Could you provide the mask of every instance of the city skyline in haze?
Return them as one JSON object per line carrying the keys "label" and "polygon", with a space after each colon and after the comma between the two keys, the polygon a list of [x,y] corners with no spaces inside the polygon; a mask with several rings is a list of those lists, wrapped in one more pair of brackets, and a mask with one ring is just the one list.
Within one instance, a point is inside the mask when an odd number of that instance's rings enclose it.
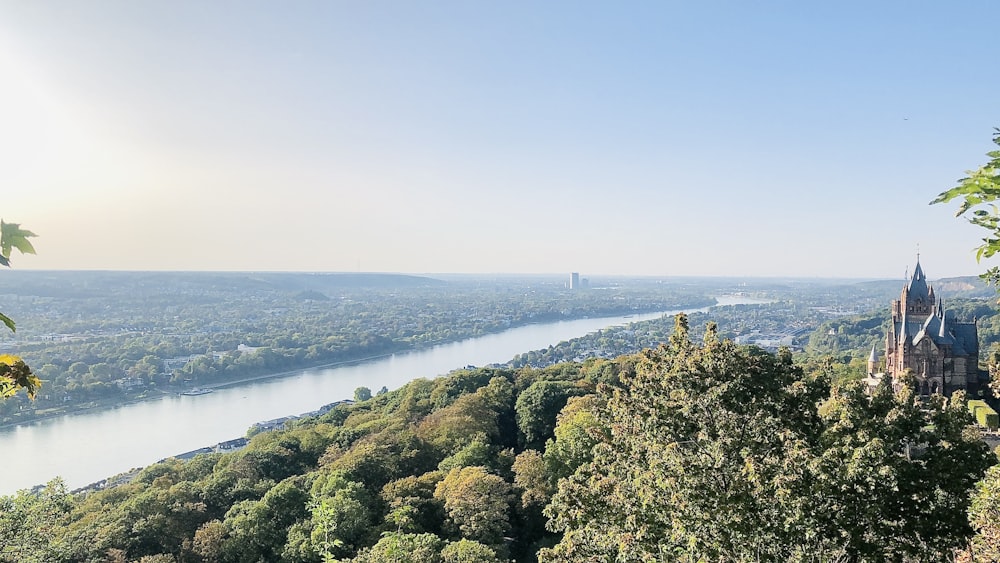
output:
{"label": "city skyline in haze", "polygon": [[0,70],[8,79],[0,94],[0,185],[4,186],[0,217],[36,232],[38,256],[13,256],[15,269],[541,273],[586,272],[597,275],[902,278],[918,252],[930,278],[977,274],[989,265],[974,261],[980,230],[954,217],[955,206],[927,204],[969,170],[985,163],[993,128],[1000,124],[993,40],[970,25],[1000,17],[1000,5],[987,1],[938,4],[844,2],[834,5],[640,2],[614,5],[593,2],[509,3],[302,2],[288,5],[259,2],[9,2],[0,2]]}

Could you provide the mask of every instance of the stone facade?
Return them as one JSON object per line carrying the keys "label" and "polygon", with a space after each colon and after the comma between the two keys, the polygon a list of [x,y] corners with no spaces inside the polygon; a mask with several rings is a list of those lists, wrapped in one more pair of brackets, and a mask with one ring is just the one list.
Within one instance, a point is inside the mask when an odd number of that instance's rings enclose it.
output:
{"label": "stone facade", "polygon": [[[890,322],[885,341],[885,373],[892,378],[894,389],[899,387],[901,378],[908,370],[914,378],[921,395],[942,394],[949,396],[959,388],[973,394],[978,392],[980,384],[978,329],[975,322],[957,322],[946,314],[942,300],[935,297],[933,288],[929,286],[918,260],[912,277],[902,291],[900,299],[892,301]],[[876,383],[883,374],[876,374],[877,359],[874,347],[869,360],[869,380]]]}

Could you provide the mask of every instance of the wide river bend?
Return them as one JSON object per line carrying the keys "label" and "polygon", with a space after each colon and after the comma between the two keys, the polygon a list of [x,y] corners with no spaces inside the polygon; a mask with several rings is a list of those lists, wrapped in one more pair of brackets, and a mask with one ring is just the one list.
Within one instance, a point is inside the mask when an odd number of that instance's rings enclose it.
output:
{"label": "wide river bend", "polygon": [[[655,318],[680,311],[666,311],[656,313],[583,319],[522,326],[501,332],[351,365],[306,370],[286,376],[243,383],[198,396],[172,396],[108,409],[67,415],[0,430],[0,467],[5,475],[0,486],[0,495],[46,482],[58,475],[73,489],[164,458],[245,435],[248,428],[256,422],[312,411],[325,404],[352,397],[357,386],[397,388],[418,377],[432,378],[464,366],[507,362],[519,353],[540,349],[608,327]],[[720,305],[760,302],[750,299],[727,296],[717,298]]]}

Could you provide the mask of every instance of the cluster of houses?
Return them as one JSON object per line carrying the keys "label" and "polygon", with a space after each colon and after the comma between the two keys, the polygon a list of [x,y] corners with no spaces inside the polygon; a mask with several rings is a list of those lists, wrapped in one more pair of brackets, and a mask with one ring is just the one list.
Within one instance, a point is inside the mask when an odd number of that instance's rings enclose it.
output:
{"label": "cluster of houses", "polygon": [[804,334],[808,330],[803,328],[796,329],[787,329],[783,331],[774,333],[766,333],[754,332],[750,334],[739,335],[734,338],[734,342],[738,344],[745,344],[754,345],[767,350],[776,350],[782,347],[795,348],[795,343],[796,339]]}

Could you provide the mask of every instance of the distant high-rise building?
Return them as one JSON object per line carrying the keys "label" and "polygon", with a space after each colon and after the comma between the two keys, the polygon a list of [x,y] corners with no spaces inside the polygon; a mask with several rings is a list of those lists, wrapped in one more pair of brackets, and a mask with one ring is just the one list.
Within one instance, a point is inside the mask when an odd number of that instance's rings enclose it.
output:
{"label": "distant high-rise building", "polygon": [[580,289],[580,276],[578,272],[574,272],[570,274],[569,289]]}

